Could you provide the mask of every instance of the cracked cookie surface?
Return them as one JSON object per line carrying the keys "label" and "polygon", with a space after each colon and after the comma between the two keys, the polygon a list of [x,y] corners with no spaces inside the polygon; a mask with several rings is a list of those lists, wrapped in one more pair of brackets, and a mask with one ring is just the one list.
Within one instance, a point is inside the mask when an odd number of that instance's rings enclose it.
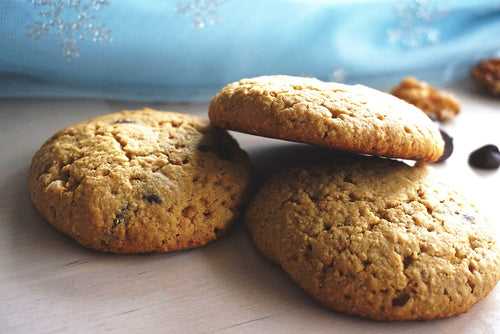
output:
{"label": "cracked cookie surface", "polygon": [[319,145],[336,149],[368,154],[409,159],[435,161],[442,155],[444,144],[437,128],[421,110],[391,95],[360,85],[354,86],[323,82],[316,79],[288,76],[267,76],[243,80],[227,85],[212,99],[209,109],[210,122],[216,126],[257,135]]}
{"label": "cracked cookie surface", "polygon": [[33,157],[29,179],[29,185],[32,201],[44,218],[59,230],[85,246],[97,250],[120,253],[165,252],[201,246],[220,236],[238,215],[250,178],[250,164],[247,156],[225,131],[211,127],[208,122],[200,118],[178,113],[147,110],[128,111],[104,115],[66,128],[58,132],[43,145]]}
{"label": "cracked cookie surface", "polygon": [[279,265],[307,292],[324,305],[337,311],[382,320],[405,320],[443,318],[463,313],[489,293],[500,278],[500,255],[494,240],[487,233],[488,228],[472,204],[463,199],[459,193],[435,180],[423,165],[412,168],[400,162],[383,159],[359,157],[355,158],[340,158],[321,165],[290,169],[271,177],[257,195],[246,212],[246,222],[255,244],[264,255]]}

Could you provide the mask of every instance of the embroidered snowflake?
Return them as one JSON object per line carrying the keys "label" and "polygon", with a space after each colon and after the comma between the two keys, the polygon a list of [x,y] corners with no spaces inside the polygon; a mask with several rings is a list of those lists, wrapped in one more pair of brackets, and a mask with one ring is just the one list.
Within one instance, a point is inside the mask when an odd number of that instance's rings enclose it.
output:
{"label": "embroidered snowflake", "polygon": [[78,41],[90,41],[98,43],[106,43],[111,41],[111,31],[104,25],[99,23],[95,15],[98,12],[105,6],[109,5],[110,0],[28,0],[38,11],[38,20],[28,27],[28,35],[34,39],[38,40],[49,35],[56,35],[60,42],[63,54],[67,60],[71,60],[80,56],[80,49],[78,45]]}
{"label": "embroidered snowflake", "polygon": [[341,83],[346,82],[347,76],[347,74],[345,70],[341,68],[334,68],[334,69],[330,74],[328,78],[329,81],[332,81]]}
{"label": "embroidered snowflake", "polygon": [[218,21],[217,11],[220,6],[226,1],[224,0],[193,0],[189,1],[179,1],[177,4],[177,13],[182,15],[189,16],[192,18],[193,25],[198,28],[201,29],[205,28],[206,26],[213,25]]}
{"label": "embroidered snowflake", "polygon": [[440,32],[433,24],[438,18],[442,17],[443,12],[439,10],[438,5],[436,0],[410,0],[406,1],[401,1],[396,4],[395,9],[396,25],[387,31],[389,43],[397,45],[404,48],[416,48],[437,43],[440,39]]}

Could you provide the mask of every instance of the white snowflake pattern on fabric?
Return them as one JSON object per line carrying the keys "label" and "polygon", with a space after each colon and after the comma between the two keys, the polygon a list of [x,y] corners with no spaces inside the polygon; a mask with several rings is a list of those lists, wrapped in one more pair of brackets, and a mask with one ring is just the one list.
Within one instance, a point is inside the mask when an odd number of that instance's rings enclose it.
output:
{"label": "white snowflake pattern on fabric", "polygon": [[330,74],[328,78],[328,80],[341,83],[346,82],[347,76],[347,74],[345,70],[341,68],[334,68],[334,69]]}
{"label": "white snowflake pattern on fabric", "polygon": [[214,25],[219,19],[217,12],[219,8],[226,0],[192,0],[188,1],[179,1],[177,4],[177,13],[183,15],[192,17],[192,22],[195,27],[201,29],[211,25]]}
{"label": "white snowflake pattern on fabric", "polygon": [[95,14],[100,11],[103,7],[110,4],[110,0],[28,0],[34,7],[38,9],[38,21],[33,22],[28,28],[28,35],[33,39],[38,40],[51,34],[56,35],[60,40],[63,55],[67,60],[71,60],[80,56],[80,48],[77,41],[90,41],[98,43],[106,43],[111,42],[111,30],[104,25],[99,23]]}
{"label": "white snowflake pattern on fabric", "polygon": [[387,31],[388,39],[389,43],[405,48],[417,48],[435,44],[440,41],[440,32],[433,24],[438,19],[443,17],[444,13],[438,6],[438,1],[434,0],[410,0],[398,2],[395,6],[396,25]]}

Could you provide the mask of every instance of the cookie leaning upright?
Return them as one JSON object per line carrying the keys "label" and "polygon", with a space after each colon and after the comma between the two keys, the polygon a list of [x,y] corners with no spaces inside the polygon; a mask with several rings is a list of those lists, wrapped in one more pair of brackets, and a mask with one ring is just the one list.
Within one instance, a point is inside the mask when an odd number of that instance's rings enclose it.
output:
{"label": "cookie leaning upright", "polygon": [[456,191],[433,178],[425,166],[410,167],[400,162],[375,158],[358,157],[341,159],[284,171],[271,178],[258,193],[246,212],[246,221],[257,248],[270,259],[278,264],[307,292],[323,304],[337,311],[382,320],[432,319],[452,316],[465,312],[489,293],[500,278],[500,253],[476,209]]}
{"label": "cookie leaning upright", "polygon": [[408,159],[436,161],[443,154],[444,143],[437,128],[421,110],[391,95],[360,85],[353,86],[335,83],[322,82],[316,79],[287,76],[266,76],[250,79],[246,79],[227,85],[212,99],[209,109],[209,117],[212,124],[219,127],[269,137],[301,142],[360,153]]}
{"label": "cookie leaning upright", "polygon": [[33,203],[48,222],[86,247],[118,253],[163,252],[201,246],[218,237],[239,214],[239,209],[249,182],[250,170],[248,157],[225,131],[213,128],[203,119],[178,113],[143,110],[132,112],[121,112],[98,117],[69,127],[57,133],[44,144],[33,158],[29,180],[29,185]]}

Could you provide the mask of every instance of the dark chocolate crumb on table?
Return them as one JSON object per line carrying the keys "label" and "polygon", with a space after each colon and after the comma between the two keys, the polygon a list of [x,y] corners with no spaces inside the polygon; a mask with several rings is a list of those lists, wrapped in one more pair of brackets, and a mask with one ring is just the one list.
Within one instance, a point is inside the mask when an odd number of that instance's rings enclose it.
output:
{"label": "dark chocolate crumb on table", "polygon": [[473,167],[481,169],[498,169],[500,165],[500,151],[496,145],[489,144],[481,147],[470,154],[468,162]]}

